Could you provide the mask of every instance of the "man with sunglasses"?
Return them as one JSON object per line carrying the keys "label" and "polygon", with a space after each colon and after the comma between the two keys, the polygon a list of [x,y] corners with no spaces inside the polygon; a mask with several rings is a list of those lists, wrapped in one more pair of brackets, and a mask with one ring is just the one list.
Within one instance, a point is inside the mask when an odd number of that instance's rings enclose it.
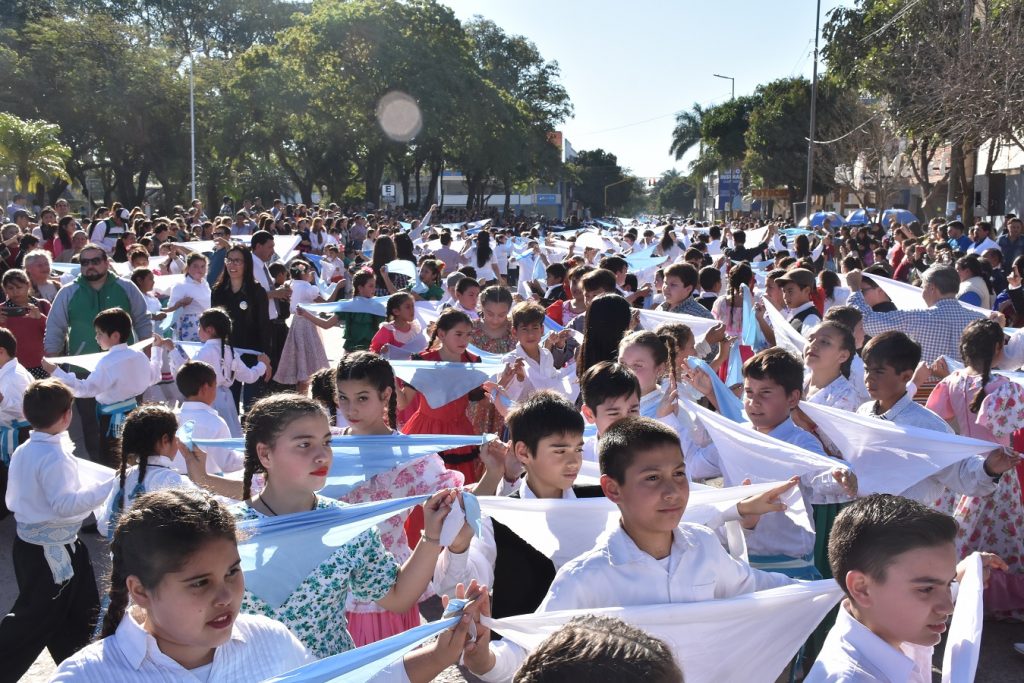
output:
{"label": "man with sunglasses", "polygon": [[[129,344],[152,337],[153,329],[143,294],[130,279],[121,278],[111,271],[107,254],[103,247],[90,242],[79,253],[80,272],[77,278],[58,291],[47,319],[43,344],[45,356],[76,355],[101,352],[95,338],[94,319],[99,312],[112,308],[119,308],[127,312],[132,318],[134,338]],[[79,454],[88,453],[91,460],[109,465],[104,459],[94,399],[79,398],[75,400],[75,414],[69,431]]]}

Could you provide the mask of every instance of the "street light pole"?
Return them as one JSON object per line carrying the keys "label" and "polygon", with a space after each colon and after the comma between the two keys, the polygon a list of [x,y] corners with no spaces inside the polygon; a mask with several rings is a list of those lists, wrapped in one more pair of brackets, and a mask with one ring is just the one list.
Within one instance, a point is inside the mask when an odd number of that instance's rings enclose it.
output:
{"label": "street light pole", "polygon": [[193,53],[190,52],[189,57],[190,91],[190,121],[191,157],[191,199],[196,200],[196,184],[195,161],[195,117],[194,94],[194,62]]}
{"label": "street light pole", "polygon": [[808,145],[805,200],[805,210],[808,221],[811,214],[811,207],[814,155],[814,149],[816,130],[816,103],[818,79],[818,66],[821,0],[817,0],[816,20],[814,42],[814,56],[810,108],[810,127]]}
{"label": "street light pole", "polygon": [[736,78],[717,74],[713,74],[714,77],[731,81],[731,99],[734,100],[735,98],[735,79]]}
{"label": "street light pole", "polygon": [[604,210],[607,211],[607,206],[608,202],[607,197],[607,190],[612,187],[629,181],[633,179],[628,177],[610,184],[609,184],[604,187]]}

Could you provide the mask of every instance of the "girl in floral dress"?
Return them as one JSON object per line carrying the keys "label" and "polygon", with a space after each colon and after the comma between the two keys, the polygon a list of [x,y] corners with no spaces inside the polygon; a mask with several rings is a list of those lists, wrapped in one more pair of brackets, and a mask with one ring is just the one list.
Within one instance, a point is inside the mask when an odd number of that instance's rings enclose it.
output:
{"label": "girl in floral dress", "polygon": [[[962,336],[960,350],[967,367],[949,374],[945,361],[938,361],[932,372],[944,377],[934,389],[926,406],[948,421],[959,434],[992,442],[1007,449],[1015,431],[1024,428],[1024,386],[1004,377],[991,375],[991,369],[1003,354],[1003,329],[995,321],[979,320],[969,325]],[[1024,502],[1021,487],[1021,465],[1013,456],[996,453],[986,458],[985,473],[998,478],[995,493],[986,497],[962,496],[949,493],[935,504],[943,510],[956,500],[954,515],[959,524],[956,543],[960,556],[964,557],[974,551],[992,552],[1003,558],[1009,566],[1009,572],[994,571],[985,595],[986,609],[1003,618],[1024,619],[1024,606],[1009,599],[1011,595],[1024,595]]]}
{"label": "girl in floral dress", "polygon": [[[513,300],[509,289],[499,286],[491,286],[482,291],[480,298],[481,316],[475,321],[470,335],[471,343],[480,350],[504,356],[515,349],[517,342],[513,337],[509,315]],[[505,427],[504,420],[489,400],[472,401],[467,412],[476,433],[481,434],[489,433],[501,435]]]}
{"label": "girl in floral dress", "polygon": [[[440,550],[440,529],[454,499],[454,492],[443,489],[424,503],[425,537],[401,567],[383,545],[378,529],[367,530],[328,556],[298,586],[280,606],[274,607],[247,590],[242,599],[242,613],[264,615],[282,622],[319,659],[349,650],[355,646],[349,632],[345,607],[350,595],[397,614],[404,614],[417,604],[430,582]],[[330,443],[332,436],[326,412],[314,400],[294,394],[280,393],[258,400],[246,417],[243,501],[231,510],[238,521],[298,513],[345,505],[315,493],[325,485],[333,456]],[[251,497],[253,478],[262,474],[266,484],[256,497]]]}
{"label": "girl in floral dress", "polygon": [[[336,373],[337,407],[350,425],[340,433],[362,436],[400,434],[392,429],[396,418],[395,376],[389,363],[375,353],[357,352],[347,355],[340,361]],[[341,499],[348,503],[358,503],[432,493],[440,489],[461,487],[465,481],[462,473],[445,469],[444,461],[435,453],[377,475],[345,494]],[[403,632],[421,624],[418,603],[404,613],[393,613],[381,608],[376,603],[351,595],[347,606],[349,631],[357,647]],[[404,523],[409,514],[403,512],[378,525],[383,544],[398,562],[404,562],[411,554]],[[432,593],[428,588],[419,601],[431,597]]]}

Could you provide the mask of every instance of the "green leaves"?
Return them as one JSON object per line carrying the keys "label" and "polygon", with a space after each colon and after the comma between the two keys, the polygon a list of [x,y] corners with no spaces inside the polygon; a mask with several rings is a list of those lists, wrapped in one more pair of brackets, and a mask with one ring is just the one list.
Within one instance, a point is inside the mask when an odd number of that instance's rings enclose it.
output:
{"label": "green leaves", "polygon": [[71,150],[59,140],[60,128],[56,125],[38,120],[24,120],[7,113],[0,112],[0,174],[12,175],[16,178],[19,190],[28,191],[34,183],[47,183],[55,179],[67,179],[65,164],[71,154]]}

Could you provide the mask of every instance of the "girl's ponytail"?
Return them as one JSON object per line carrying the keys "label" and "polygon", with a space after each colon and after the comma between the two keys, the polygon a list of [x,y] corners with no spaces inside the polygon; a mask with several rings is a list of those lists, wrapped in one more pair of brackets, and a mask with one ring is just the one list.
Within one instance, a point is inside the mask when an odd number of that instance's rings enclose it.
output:
{"label": "girl's ponytail", "polygon": [[118,548],[116,538],[112,545],[112,562],[109,580],[110,584],[109,591],[109,604],[103,618],[99,638],[105,638],[114,634],[126,612],[129,602],[129,597],[126,582],[127,577],[121,566],[122,562]]}
{"label": "girl's ponytail", "polygon": [[981,384],[968,409],[973,413],[978,413],[986,396],[986,387],[991,379],[991,370],[997,353],[1004,340],[1004,333],[1001,326],[995,321],[984,319],[971,322],[962,334],[960,345],[960,352],[966,364],[981,375]]}

